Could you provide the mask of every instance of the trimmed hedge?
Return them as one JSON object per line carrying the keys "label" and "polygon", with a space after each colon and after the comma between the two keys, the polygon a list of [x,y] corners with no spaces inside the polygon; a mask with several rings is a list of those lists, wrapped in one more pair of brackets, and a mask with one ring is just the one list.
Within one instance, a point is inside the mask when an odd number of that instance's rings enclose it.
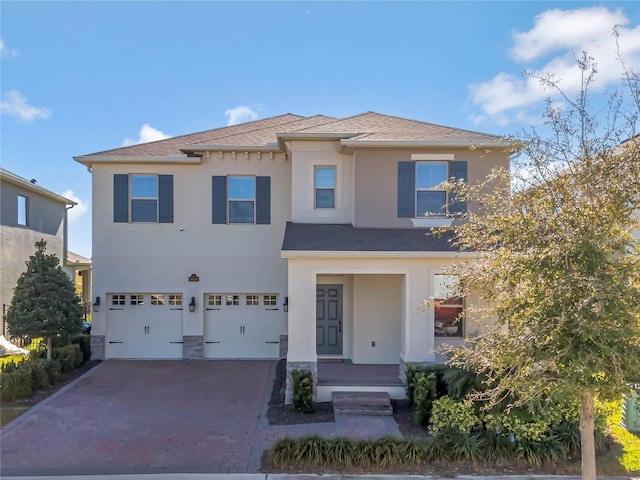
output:
{"label": "trimmed hedge", "polygon": [[315,409],[313,402],[313,376],[310,370],[291,370],[291,376],[293,384],[293,397],[292,399],[293,407],[296,411],[304,413],[313,413]]}

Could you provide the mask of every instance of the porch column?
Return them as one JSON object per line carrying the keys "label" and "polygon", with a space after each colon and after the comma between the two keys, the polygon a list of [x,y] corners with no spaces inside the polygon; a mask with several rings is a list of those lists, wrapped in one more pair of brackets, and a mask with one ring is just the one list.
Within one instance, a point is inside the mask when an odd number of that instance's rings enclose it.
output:
{"label": "porch column", "polygon": [[429,297],[430,291],[429,270],[418,267],[410,270],[405,276],[404,293],[404,323],[402,343],[403,347],[400,360],[400,376],[404,381],[406,365],[435,363],[433,317],[432,308],[422,308],[423,301]]}
{"label": "porch column", "polygon": [[314,387],[317,381],[316,323],[316,277],[309,262],[304,260],[288,259],[288,342],[287,365],[287,381],[285,399],[285,403],[289,404],[292,400],[292,384],[290,372],[294,370],[310,370],[314,378]]}

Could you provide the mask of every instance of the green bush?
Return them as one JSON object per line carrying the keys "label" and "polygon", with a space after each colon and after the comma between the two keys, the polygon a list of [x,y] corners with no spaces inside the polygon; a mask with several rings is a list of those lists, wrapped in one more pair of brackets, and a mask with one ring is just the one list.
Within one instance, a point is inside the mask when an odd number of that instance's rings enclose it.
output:
{"label": "green bush", "polygon": [[62,371],[61,367],[61,363],[59,359],[53,359],[49,362],[46,362],[46,368],[51,384],[55,384],[60,380]]}
{"label": "green bush", "polygon": [[405,391],[408,400],[413,406],[414,402],[415,378],[417,373],[423,373],[426,377],[432,372],[436,378],[436,398],[447,395],[448,390],[444,377],[445,373],[452,368],[445,365],[435,364],[433,365],[428,365],[408,366],[405,371],[406,381]]}
{"label": "green bush", "polygon": [[447,396],[445,396],[433,402],[433,406],[430,423],[430,432],[434,434],[442,433],[447,434],[469,434],[475,425],[480,424],[480,420],[476,415],[473,403],[469,401],[456,402]]}
{"label": "green bush", "polygon": [[296,411],[304,413],[313,413],[315,410],[313,403],[313,374],[308,370],[301,371],[299,370],[291,370],[291,376],[293,384],[293,407]]}
{"label": "green bush", "polygon": [[30,362],[26,361],[20,362],[13,362],[7,363],[2,366],[2,370],[0,374],[0,399],[3,401],[10,401],[26,397],[32,392],[32,376]]}
{"label": "green bush", "polygon": [[60,347],[53,348],[52,359],[60,361],[61,369],[62,373],[72,370],[83,363],[83,356],[78,344],[68,344]]}
{"label": "green bush", "polygon": [[418,424],[428,426],[431,416],[433,403],[436,398],[437,381],[435,373],[426,374],[422,371],[416,371],[413,377],[413,393],[414,415],[415,420]]}
{"label": "green bush", "polygon": [[91,356],[91,344],[90,339],[91,339],[90,335],[86,334],[81,334],[73,336],[70,340],[72,344],[78,345],[82,353],[82,363],[85,363],[90,360]]}
{"label": "green bush", "polygon": [[31,387],[32,391],[35,391],[47,388],[50,384],[50,379],[46,367],[46,362],[42,359],[33,359],[29,361],[31,368]]}

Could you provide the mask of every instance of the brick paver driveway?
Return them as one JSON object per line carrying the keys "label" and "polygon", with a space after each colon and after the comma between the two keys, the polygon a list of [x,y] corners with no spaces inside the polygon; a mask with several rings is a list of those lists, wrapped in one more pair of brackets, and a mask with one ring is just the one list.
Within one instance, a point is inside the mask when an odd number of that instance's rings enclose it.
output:
{"label": "brick paver driveway", "polygon": [[399,431],[391,417],[379,418],[340,417],[333,423],[286,426],[269,426],[265,416],[275,361],[104,361],[74,386],[39,408],[35,408],[4,429],[0,437],[1,476],[34,475],[81,475],[119,473],[200,472],[204,473],[257,472],[263,452],[277,438],[315,433],[328,437],[345,434],[363,437],[376,437]]}

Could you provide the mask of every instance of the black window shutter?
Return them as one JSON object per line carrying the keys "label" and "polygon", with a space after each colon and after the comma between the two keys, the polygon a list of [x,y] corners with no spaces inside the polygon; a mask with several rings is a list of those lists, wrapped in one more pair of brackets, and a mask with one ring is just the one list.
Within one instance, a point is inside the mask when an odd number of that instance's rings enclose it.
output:
{"label": "black window shutter", "polygon": [[212,224],[227,224],[227,181],[226,176],[212,176]]}
{"label": "black window shutter", "polygon": [[158,213],[159,223],[173,223],[173,175],[159,175],[158,179],[159,193],[159,206]]}
{"label": "black window shutter", "polygon": [[126,223],[129,221],[128,216],[128,174],[114,174],[114,201],[113,205],[114,209],[114,222],[119,223]]}
{"label": "black window shutter", "polygon": [[415,197],[416,193],[415,186],[415,162],[411,161],[400,161],[398,164],[398,190],[397,194],[398,198],[398,217],[405,218],[410,218],[415,216]]}
{"label": "black window shutter", "polygon": [[256,224],[270,224],[270,177],[266,176],[258,176],[256,179]]}
{"label": "black window shutter", "polygon": [[[455,180],[462,180],[467,183],[467,161],[449,161],[449,173],[450,177],[454,177]],[[467,208],[466,202],[460,202],[456,201],[456,196],[454,191],[450,196],[449,202],[450,204],[449,209],[449,213],[462,213],[466,212]]]}

